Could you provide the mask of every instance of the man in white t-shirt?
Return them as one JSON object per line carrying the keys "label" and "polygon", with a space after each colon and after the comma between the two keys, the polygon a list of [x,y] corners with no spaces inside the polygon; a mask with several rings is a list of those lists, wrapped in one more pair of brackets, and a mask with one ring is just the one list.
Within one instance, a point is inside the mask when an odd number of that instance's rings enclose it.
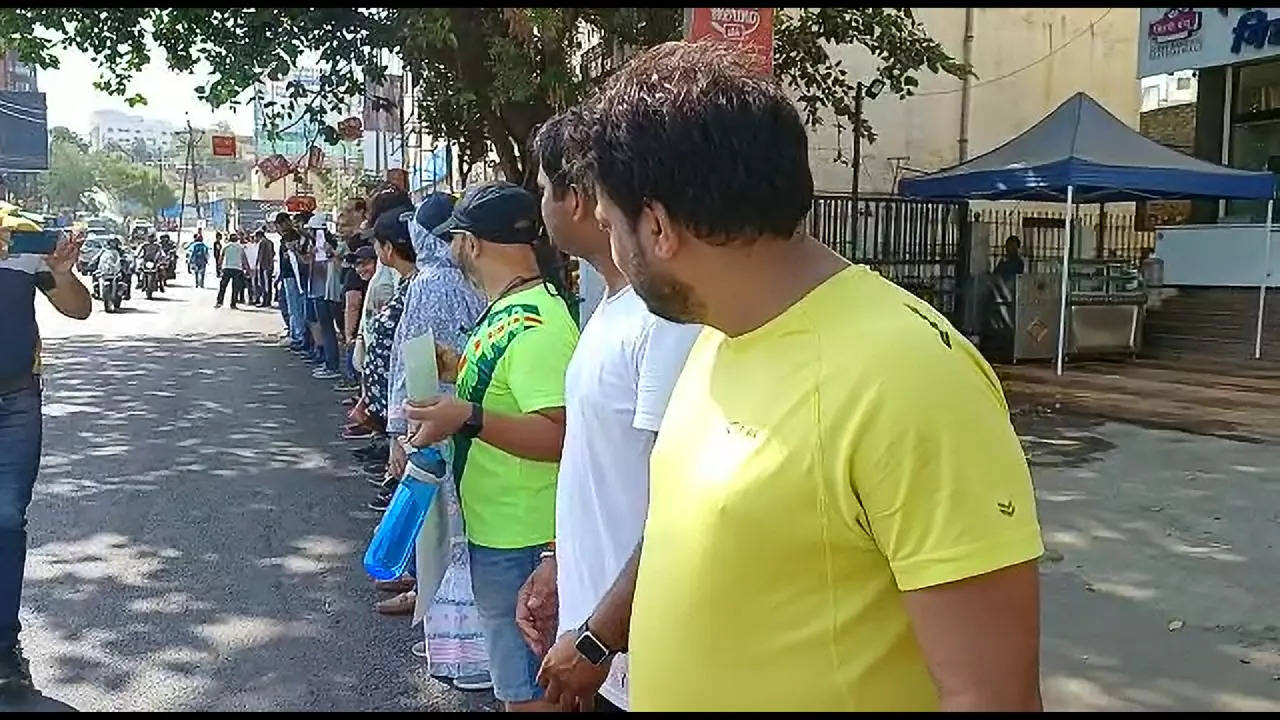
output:
{"label": "man in white t-shirt", "polygon": [[244,244],[246,258],[249,268],[246,274],[246,280],[244,286],[247,292],[247,300],[249,304],[256,305],[261,291],[258,274],[259,239],[255,234],[243,233],[246,240]]}
{"label": "man in white t-shirt", "polygon": [[[572,661],[592,664],[603,682],[594,702],[606,709],[627,709],[626,656],[591,644],[593,637],[583,624],[619,574],[641,538],[648,506],[649,456],[672,389],[700,327],[674,324],[652,315],[612,260],[608,234],[596,222],[591,189],[575,183],[566,162],[566,144],[572,147],[579,117],[572,110],[546,122],[534,142],[540,165],[543,216],[554,245],[590,264],[604,280],[604,294],[585,325],[565,376],[566,426],[556,494],[556,543],[526,583],[517,602],[517,622],[534,652],[541,657],[553,648],[571,654]],[[554,688],[547,687],[548,700],[556,701]]]}

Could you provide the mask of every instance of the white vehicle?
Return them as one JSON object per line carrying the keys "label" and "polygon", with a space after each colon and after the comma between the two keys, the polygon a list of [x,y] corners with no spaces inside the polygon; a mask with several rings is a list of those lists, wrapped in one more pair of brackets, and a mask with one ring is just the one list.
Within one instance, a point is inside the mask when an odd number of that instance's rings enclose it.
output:
{"label": "white vehicle", "polygon": [[141,237],[145,237],[155,232],[154,226],[151,223],[144,220],[136,220],[131,223],[130,232],[130,237],[134,238]]}

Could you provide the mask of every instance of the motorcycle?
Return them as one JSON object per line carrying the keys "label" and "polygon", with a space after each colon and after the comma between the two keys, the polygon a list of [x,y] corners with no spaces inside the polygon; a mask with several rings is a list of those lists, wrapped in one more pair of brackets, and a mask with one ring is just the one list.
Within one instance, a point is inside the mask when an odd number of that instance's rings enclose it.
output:
{"label": "motorcycle", "polygon": [[109,246],[96,258],[93,278],[94,296],[101,299],[106,312],[110,313],[120,308],[120,304],[128,292],[128,282],[122,255],[119,250]]}
{"label": "motorcycle", "polygon": [[143,259],[141,262],[140,281],[141,289],[143,289],[148,300],[153,299],[154,293],[161,289],[161,275],[163,268],[155,259]]}
{"label": "motorcycle", "polygon": [[157,265],[156,275],[157,279],[157,291],[162,293],[165,292],[167,283],[169,276],[168,272],[169,258],[168,253],[162,250],[155,261]]}
{"label": "motorcycle", "polygon": [[96,273],[95,278],[96,294],[101,298],[105,312],[111,313],[119,310],[122,302],[128,294],[127,281],[122,272],[118,271],[113,272],[109,271]]}

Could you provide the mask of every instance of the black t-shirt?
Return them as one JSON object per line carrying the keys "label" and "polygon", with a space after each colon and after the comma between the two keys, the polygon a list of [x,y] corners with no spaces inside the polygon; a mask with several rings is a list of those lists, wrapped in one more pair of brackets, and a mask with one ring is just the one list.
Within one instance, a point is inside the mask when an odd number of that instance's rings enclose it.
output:
{"label": "black t-shirt", "polygon": [[279,277],[284,278],[294,278],[295,274],[293,264],[290,260],[288,254],[288,247],[295,242],[298,238],[296,231],[290,229],[281,234],[279,253]]}
{"label": "black t-shirt", "polygon": [[353,291],[365,293],[368,285],[367,281],[363,280],[355,270],[350,268],[345,268],[343,280],[343,293]]}

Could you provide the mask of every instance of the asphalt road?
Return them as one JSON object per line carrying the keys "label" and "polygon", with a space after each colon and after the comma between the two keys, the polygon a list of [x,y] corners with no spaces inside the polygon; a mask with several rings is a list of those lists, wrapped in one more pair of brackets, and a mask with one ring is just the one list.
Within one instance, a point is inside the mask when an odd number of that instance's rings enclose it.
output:
{"label": "asphalt road", "polygon": [[350,443],[335,434],[342,417],[339,396],[275,343],[282,325],[276,311],[213,309],[213,289],[195,290],[186,276],[161,299],[147,301],[136,294],[119,316],[96,312],[84,323],[61,318],[40,299],[46,366],[44,457],[30,513],[30,547],[23,607],[24,642],[45,709],[112,710],[460,710],[490,708],[492,696],[458,693],[431,679],[409,648],[422,635],[404,619],[378,617],[370,607],[379,598],[359,563],[377,516],[363,507],[373,491],[350,463]]}

